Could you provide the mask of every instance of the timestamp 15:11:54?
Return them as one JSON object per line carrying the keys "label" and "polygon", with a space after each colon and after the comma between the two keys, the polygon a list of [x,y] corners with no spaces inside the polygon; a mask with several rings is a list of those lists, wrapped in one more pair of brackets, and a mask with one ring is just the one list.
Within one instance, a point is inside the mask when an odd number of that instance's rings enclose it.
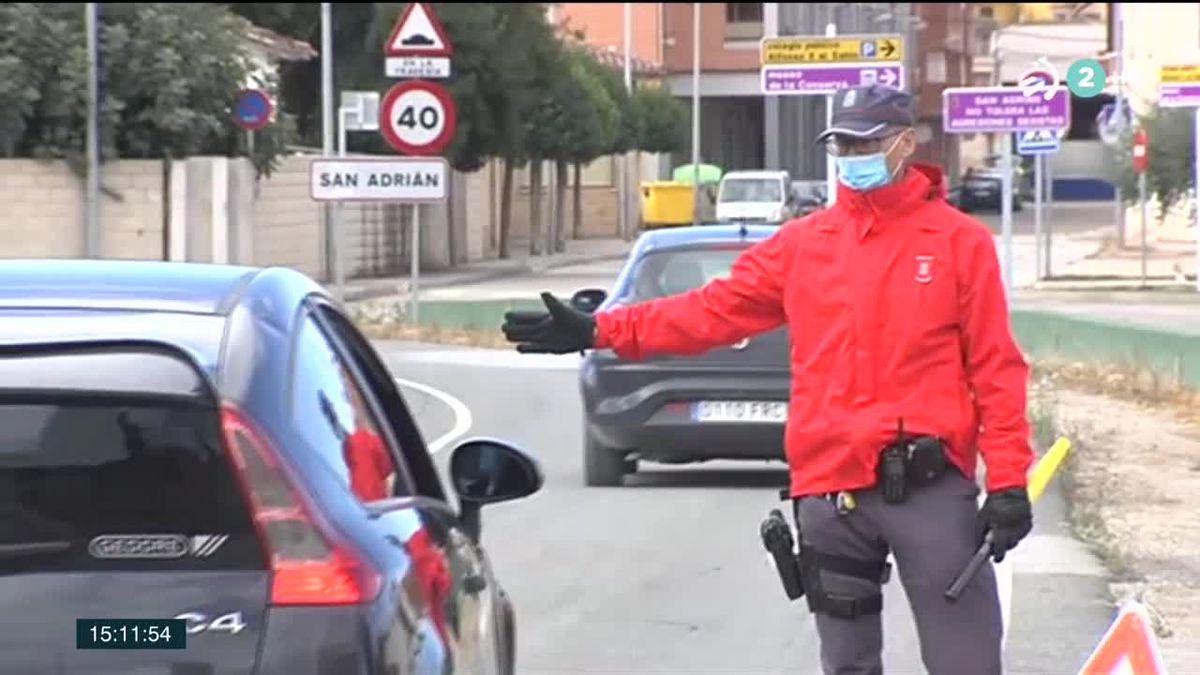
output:
{"label": "timestamp 15:11:54", "polygon": [[185,621],[181,619],[111,619],[107,618],[93,619],[76,619],[76,648],[82,650],[94,650],[98,649],[115,650],[179,650],[186,649],[187,635]]}

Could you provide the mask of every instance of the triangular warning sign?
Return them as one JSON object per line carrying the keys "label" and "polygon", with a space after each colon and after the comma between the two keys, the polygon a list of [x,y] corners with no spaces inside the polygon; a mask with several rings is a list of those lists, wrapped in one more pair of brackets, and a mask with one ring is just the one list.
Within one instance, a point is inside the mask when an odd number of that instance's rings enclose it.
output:
{"label": "triangular warning sign", "polygon": [[428,2],[410,3],[399,17],[389,36],[385,45],[385,56],[407,56],[446,57],[451,55],[452,49],[443,27]]}
{"label": "triangular warning sign", "polygon": [[1149,615],[1144,606],[1136,602],[1130,602],[1125,605],[1081,670],[1079,675],[1167,675],[1153,631]]}

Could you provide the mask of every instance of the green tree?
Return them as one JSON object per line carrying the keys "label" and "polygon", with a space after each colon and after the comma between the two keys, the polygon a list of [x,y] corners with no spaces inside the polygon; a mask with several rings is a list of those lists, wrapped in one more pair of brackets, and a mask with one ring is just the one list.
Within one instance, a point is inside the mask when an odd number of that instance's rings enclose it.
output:
{"label": "green tree", "polygon": [[[232,121],[231,106],[238,90],[249,82],[252,65],[243,47],[242,26],[223,6],[199,3],[107,3],[100,6],[100,135],[102,158],[177,158],[200,154],[233,154],[240,148],[242,134]],[[0,116],[0,153],[6,156],[64,158],[80,168],[85,150],[88,70],[83,6],[64,3],[11,3],[0,6],[0,96],[11,102]],[[293,126],[285,114],[279,114],[279,122],[257,133],[254,162],[260,171],[269,172],[275,165]]]}
{"label": "green tree", "polygon": [[[566,156],[568,139],[573,121],[568,118],[567,99],[573,94],[575,82],[570,52],[555,40],[535,47],[533,53],[536,65],[532,104],[524,120],[524,154],[530,162],[530,235],[529,250],[532,255],[538,252],[544,239],[547,253],[554,248],[557,212],[552,214],[543,233],[542,202],[543,163],[548,160],[555,162],[555,167]],[[554,182],[555,195],[561,194],[556,178]]]}
{"label": "green tree", "polygon": [[636,149],[637,141],[641,133],[641,120],[632,108],[632,97],[624,85],[623,72],[606,65],[586,52],[579,50],[588,76],[600,86],[616,112],[617,126],[615,132],[609,136],[609,144],[604,154],[620,154]]}
{"label": "green tree", "polygon": [[[509,258],[514,171],[528,163],[528,120],[545,96],[545,78],[538,75],[543,63],[552,63],[560,46],[547,19],[546,3],[432,3],[453,47],[451,77],[445,82],[455,101],[458,129],[445,154],[452,166],[459,171],[476,171],[492,159],[504,160],[500,209],[499,257]],[[336,90],[358,88],[383,92],[395,82],[385,77],[383,45],[406,3],[341,3],[333,6],[334,84]],[[320,66],[317,62],[286,67],[282,77],[285,106],[296,116],[305,141],[315,145],[320,143]],[[261,26],[320,45],[319,5],[313,3],[233,3],[233,10]],[[383,153],[393,152],[378,134],[355,134],[348,139],[349,148],[357,151]]]}
{"label": "green tree", "polygon": [[687,111],[683,104],[662,87],[639,87],[632,97],[631,107],[639,121],[639,135],[635,145],[637,150],[656,154],[680,152],[687,146]]}
{"label": "green tree", "polygon": [[[383,81],[381,46],[372,50],[363,38],[377,13],[374,3],[334,3],[331,9],[333,17],[332,34],[334,49],[334,79],[336,89],[348,81],[355,82],[369,81],[371,74]],[[282,107],[295,118],[299,143],[312,147],[322,146],[321,87],[321,59],[311,61],[287,63],[280,68],[280,95]],[[227,6],[235,13],[257,25],[296,39],[304,40],[320,50],[321,41],[320,3],[231,3]],[[347,140],[352,150],[363,150],[358,144],[371,141],[356,134]],[[365,65],[364,51],[374,53],[379,60]]]}
{"label": "green tree", "polygon": [[572,208],[573,213],[572,230],[574,238],[582,237],[582,168],[601,157],[620,151],[629,140],[621,138],[628,130],[630,107],[620,108],[621,103],[613,99],[601,76],[603,72],[596,69],[597,61],[589,54],[577,50],[574,55],[570,94],[564,98],[566,117],[571,123],[567,129],[564,158],[560,166],[560,196],[558,203],[563,203],[562,193],[568,162],[573,172]]}
{"label": "green tree", "polygon": [[[1160,219],[1178,203],[1187,199],[1193,184],[1194,148],[1193,111],[1189,109],[1178,109],[1153,107],[1145,116],[1140,117],[1137,124],[1146,131],[1148,141],[1146,178],[1148,198],[1158,201]],[[1135,203],[1139,200],[1138,179],[1132,168],[1133,132],[1127,130],[1114,152],[1113,173],[1122,187],[1122,195],[1127,203]]]}
{"label": "green tree", "polygon": [[567,48],[559,62],[544,70],[543,74],[553,73],[553,78],[535,115],[530,120],[532,156],[554,162],[554,209],[546,232],[547,248],[561,251],[565,248],[566,192],[570,167],[575,166],[575,184],[574,193],[575,215],[574,231],[579,233],[581,217],[581,166],[611,152],[616,138],[620,131],[620,119],[615,105],[596,76],[592,54],[578,48]]}

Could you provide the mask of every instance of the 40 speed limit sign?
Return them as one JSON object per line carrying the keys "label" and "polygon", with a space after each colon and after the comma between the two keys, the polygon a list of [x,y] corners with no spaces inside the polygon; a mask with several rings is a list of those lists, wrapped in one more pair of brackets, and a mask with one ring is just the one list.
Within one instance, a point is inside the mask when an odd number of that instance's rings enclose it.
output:
{"label": "40 speed limit sign", "polygon": [[453,101],[448,91],[437,83],[421,80],[408,80],[395,85],[386,92],[380,104],[380,131],[391,146],[401,153],[407,155],[438,155],[454,136],[456,122],[456,115]]}

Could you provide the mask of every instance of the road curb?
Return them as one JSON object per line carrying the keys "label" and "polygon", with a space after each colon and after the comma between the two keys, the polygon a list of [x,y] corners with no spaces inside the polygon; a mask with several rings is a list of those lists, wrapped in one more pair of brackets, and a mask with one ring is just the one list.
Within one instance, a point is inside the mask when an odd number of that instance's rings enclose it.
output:
{"label": "road curb", "polygon": [[[452,280],[439,281],[435,280],[421,280],[420,289],[437,289],[474,284],[526,275],[534,275],[573,265],[626,259],[628,253],[582,256],[539,264],[515,263],[510,267],[473,272],[465,271]],[[345,302],[350,303],[403,295],[395,286],[381,286],[374,288],[346,289]],[[397,281],[408,281],[406,277]]]}
{"label": "road curb", "polygon": [[1153,326],[1097,317],[1073,315],[1044,309],[1013,309],[1010,320],[1016,339],[1028,357],[1057,357],[1079,361],[1105,364],[1150,372],[1177,386],[1200,388],[1200,332]]}

